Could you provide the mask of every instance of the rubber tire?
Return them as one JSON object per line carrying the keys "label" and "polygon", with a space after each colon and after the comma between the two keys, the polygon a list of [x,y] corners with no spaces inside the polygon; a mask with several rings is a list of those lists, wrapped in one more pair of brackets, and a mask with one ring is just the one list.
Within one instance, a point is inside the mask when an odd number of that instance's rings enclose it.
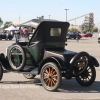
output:
{"label": "rubber tire", "polygon": [[[77,54],[70,60],[70,67],[69,72],[69,76],[70,78],[73,71],[73,67],[76,61],[82,56],[87,56],[88,60],[88,65],[90,64],[90,57],[88,53],[86,52],[81,52]],[[79,73],[76,75],[74,76],[77,76],[83,72],[88,66],[85,66],[87,67],[80,73]]]}
{"label": "rubber tire", "polygon": [[[51,62],[50,62],[48,63],[47,63],[42,67],[41,72],[41,82],[44,88],[49,91],[53,91],[57,90],[60,85],[62,81],[62,77],[60,69],[55,63]],[[48,66],[52,67],[56,70],[58,79],[56,80],[58,80],[55,86],[54,87],[50,87],[46,85],[43,79],[43,72],[44,72],[47,67],[48,69]]]}
{"label": "rubber tire", "polygon": [[9,40],[12,40],[12,38],[9,38]]}
{"label": "rubber tire", "polygon": [[[18,71],[22,70],[24,68],[26,60],[26,56],[24,51],[22,47],[19,45],[13,45],[13,46],[10,51],[9,54],[8,59],[10,60],[8,60],[10,65],[13,70]],[[16,65],[15,67],[11,61],[11,57],[10,59],[11,54],[11,50],[15,48],[16,47],[18,47],[21,51],[23,54],[23,58],[22,65],[20,65],[20,66],[16,68]]]}
{"label": "rubber tire", "polygon": [[86,86],[85,87],[92,85],[94,83],[96,76],[96,71],[94,66],[92,66],[90,67],[92,71],[92,75],[93,75],[90,81],[86,83],[86,81],[84,84],[84,82],[80,80],[79,76],[76,77],[76,81],[82,86]]}
{"label": "rubber tire", "polygon": [[2,80],[3,74],[3,69],[1,63],[0,65],[0,82]]}
{"label": "rubber tire", "polygon": [[76,37],[73,38],[76,39]]}
{"label": "rubber tire", "polygon": [[33,76],[28,76],[27,78],[27,74],[23,74],[24,77],[28,79],[32,79],[37,75],[30,74]]}

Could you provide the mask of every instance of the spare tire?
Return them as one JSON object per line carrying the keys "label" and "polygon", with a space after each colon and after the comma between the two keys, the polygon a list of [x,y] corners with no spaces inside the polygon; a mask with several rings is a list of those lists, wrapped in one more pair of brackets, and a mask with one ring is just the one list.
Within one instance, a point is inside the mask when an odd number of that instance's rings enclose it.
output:
{"label": "spare tire", "polygon": [[10,49],[8,59],[9,59],[9,63],[13,70],[19,71],[23,69],[25,65],[26,57],[25,53],[23,49],[20,45],[12,45],[14,46]]}
{"label": "spare tire", "polygon": [[[68,76],[71,77],[73,75],[74,76],[78,76],[83,73],[86,68],[88,67],[89,64],[90,66],[90,57],[88,53],[86,52],[81,52],[77,54],[70,60],[70,65],[69,72]],[[80,62],[83,63],[83,67],[82,68],[77,65],[76,67],[75,64],[80,64]]]}

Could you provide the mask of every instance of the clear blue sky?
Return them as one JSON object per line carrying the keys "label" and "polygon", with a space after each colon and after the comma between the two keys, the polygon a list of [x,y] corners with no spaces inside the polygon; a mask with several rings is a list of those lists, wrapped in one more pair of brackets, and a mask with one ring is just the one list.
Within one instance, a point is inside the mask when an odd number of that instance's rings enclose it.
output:
{"label": "clear blue sky", "polygon": [[[44,18],[48,19],[49,17],[49,15],[51,15],[50,19],[55,19],[63,21],[66,21],[66,14],[65,10],[66,8],[70,10],[67,11],[67,19],[69,20],[85,14],[87,14],[91,12],[95,13],[94,14],[94,20],[95,24],[100,23],[100,11],[99,13],[100,5],[100,0],[0,0],[0,16],[4,22],[6,21],[19,22],[19,14],[20,16],[20,23],[22,23],[34,18],[37,18],[37,16],[41,16],[44,15]],[[77,20],[76,19],[76,24],[80,24],[84,21],[84,17],[82,18],[81,18]],[[75,23],[73,20],[71,23]]]}

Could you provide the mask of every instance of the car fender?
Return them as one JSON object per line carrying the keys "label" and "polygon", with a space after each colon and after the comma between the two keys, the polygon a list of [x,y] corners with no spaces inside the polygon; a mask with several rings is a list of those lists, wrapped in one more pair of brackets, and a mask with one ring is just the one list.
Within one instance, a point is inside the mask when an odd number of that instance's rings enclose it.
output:
{"label": "car fender", "polygon": [[49,62],[53,62],[59,65],[59,68],[62,70],[66,70],[67,67],[66,66],[64,62],[61,58],[55,57],[48,57],[44,59],[40,64],[38,73],[40,73],[42,67],[45,63]]}
{"label": "car fender", "polygon": [[100,64],[99,63],[95,57],[91,56],[90,55],[91,59],[91,64],[95,66],[95,67],[99,67]]}
{"label": "car fender", "polygon": [[3,67],[6,69],[11,68],[8,60],[6,59],[8,58],[6,58],[0,54],[0,63],[2,66]]}
{"label": "car fender", "polygon": [[[79,58],[83,56],[87,56],[88,60],[88,65],[84,68],[87,68],[87,67],[90,63],[90,55],[86,52],[82,51],[84,52],[80,52],[75,55],[70,61],[70,63],[69,72],[67,77],[72,77],[72,74],[74,67],[73,67],[75,63]],[[77,76],[83,72],[79,73],[76,75]],[[85,69],[82,70],[84,71]]]}

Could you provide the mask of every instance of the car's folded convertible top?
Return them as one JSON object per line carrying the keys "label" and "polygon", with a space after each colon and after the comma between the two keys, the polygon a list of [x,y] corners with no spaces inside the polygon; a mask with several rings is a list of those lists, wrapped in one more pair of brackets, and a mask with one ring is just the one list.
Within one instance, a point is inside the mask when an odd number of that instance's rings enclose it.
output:
{"label": "car's folded convertible top", "polygon": [[56,21],[57,22],[59,20],[46,19],[34,19],[30,20],[26,22],[19,25],[20,26],[25,26],[23,27],[28,26],[35,28],[37,28],[37,27],[41,22],[46,21]]}

